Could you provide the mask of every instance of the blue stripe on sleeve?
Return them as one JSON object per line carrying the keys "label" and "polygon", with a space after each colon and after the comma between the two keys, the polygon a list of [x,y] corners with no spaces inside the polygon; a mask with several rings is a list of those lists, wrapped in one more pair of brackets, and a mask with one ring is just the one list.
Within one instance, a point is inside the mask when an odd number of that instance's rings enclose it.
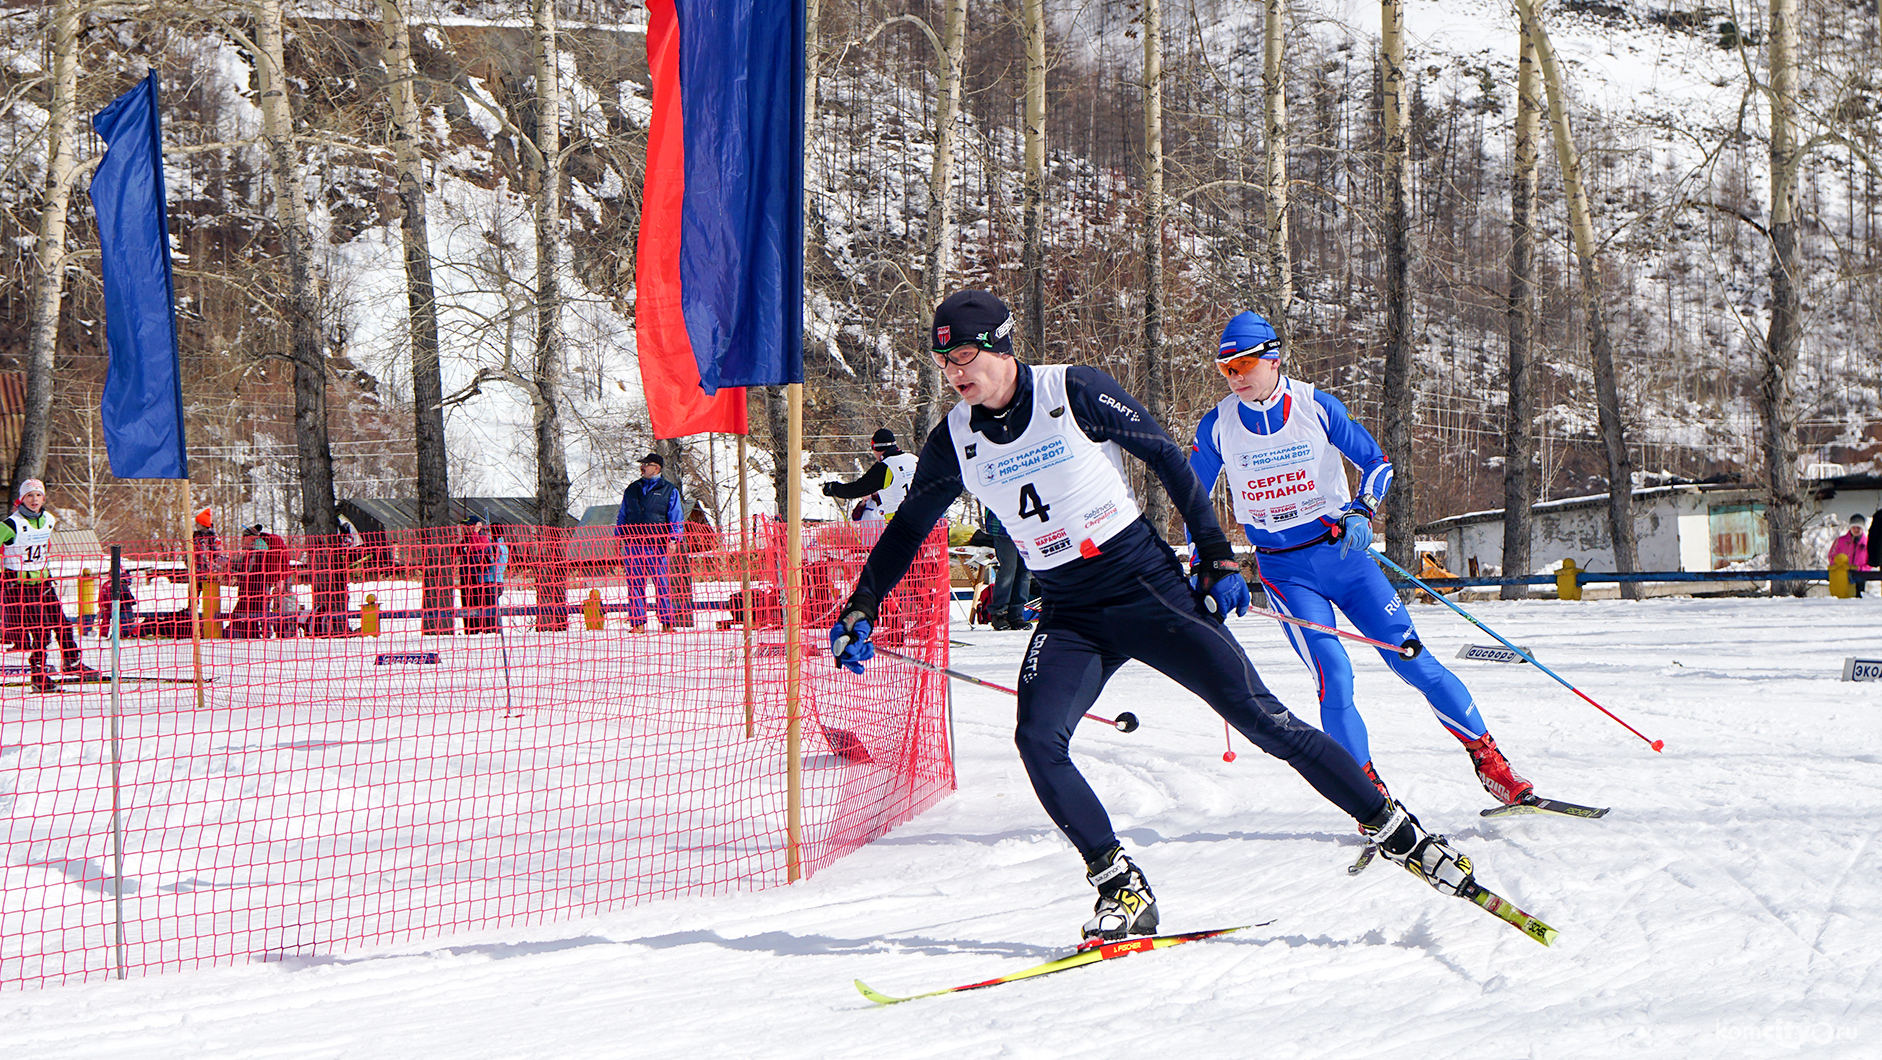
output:
{"label": "blue stripe on sleeve", "polygon": [[1382,499],[1392,480],[1392,467],[1376,440],[1336,397],[1323,390],[1316,390],[1315,397],[1331,444],[1360,469],[1361,495]]}

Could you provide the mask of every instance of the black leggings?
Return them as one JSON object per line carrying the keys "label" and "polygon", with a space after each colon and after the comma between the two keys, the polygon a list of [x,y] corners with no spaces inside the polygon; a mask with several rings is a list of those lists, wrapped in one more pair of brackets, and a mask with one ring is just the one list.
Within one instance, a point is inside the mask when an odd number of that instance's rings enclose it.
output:
{"label": "black leggings", "polygon": [[1264,685],[1239,644],[1221,624],[1201,611],[1174,561],[1135,575],[1140,591],[1124,602],[1107,606],[1071,607],[1048,598],[1021,667],[1015,742],[1035,791],[1046,812],[1087,860],[1117,842],[1107,811],[1069,756],[1070,735],[1112,674],[1128,659],[1139,659],[1197,695],[1260,749],[1287,763],[1325,797],[1360,822],[1376,816],[1385,800],[1349,753],[1325,733],[1295,718]]}

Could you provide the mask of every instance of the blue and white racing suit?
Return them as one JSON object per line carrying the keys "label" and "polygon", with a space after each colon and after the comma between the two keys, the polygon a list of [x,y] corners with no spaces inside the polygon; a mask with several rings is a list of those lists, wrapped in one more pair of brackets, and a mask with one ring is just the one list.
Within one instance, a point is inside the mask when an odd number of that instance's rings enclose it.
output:
{"label": "blue and white racing suit", "polygon": [[[1328,626],[1335,625],[1335,605],[1364,636],[1396,645],[1417,634],[1401,600],[1367,552],[1353,549],[1342,559],[1337,536],[1338,518],[1350,499],[1342,456],[1360,468],[1360,504],[1373,513],[1391,485],[1392,468],[1376,441],[1334,396],[1284,375],[1269,399],[1251,406],[1230,395],[1203,417],[1197,428],[1189,462],[1201,484],[1210,485],[1226,470],[1237,519],[1259,553],[1262,582],[1279,613]],[[1354,704],[1351,662],[1338,637],[1289,624],[1282,626],[1296,651],[1311,670],[1319,689],[1322,727],[1363,764],[1371,759],[1365,724]],[[1410,660],[1381,648],[1380,654],[1395,673],[1422,693],[1442,723],[1463,742],[1483,737],[1486,727],[1466,686],[1427,651]]]}

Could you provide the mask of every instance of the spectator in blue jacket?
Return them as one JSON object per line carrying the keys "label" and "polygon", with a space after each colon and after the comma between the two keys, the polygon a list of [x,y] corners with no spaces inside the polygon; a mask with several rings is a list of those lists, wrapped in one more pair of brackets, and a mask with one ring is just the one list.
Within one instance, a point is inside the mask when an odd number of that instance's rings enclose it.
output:
{"label": "spectator in blue jacket", "polygon": [[627,614],[632,631],[642,632],[647,621],[646,588],[650,581],[654,585],[656,611],[664,631],[673,631],[676,614],[670,595],[668,563],[682,529],[682,504],[678,486],[663,477],[663,457],[650,451],[639,464],[641,477],[625,488],[617,516],[615,534],[621,541],[629,597]]}

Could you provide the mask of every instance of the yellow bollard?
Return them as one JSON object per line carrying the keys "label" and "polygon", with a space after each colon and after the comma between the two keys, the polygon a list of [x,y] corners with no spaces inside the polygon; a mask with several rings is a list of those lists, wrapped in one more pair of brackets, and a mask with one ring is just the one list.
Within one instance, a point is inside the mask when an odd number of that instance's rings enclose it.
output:
{"label": "yellow bollard", "polygon": [[1576,579],[1578,569],[1573,559],[1564,559],[1562,566],[1556,573],[1556,579],[1559,599],[1578,601],[1582,599],[1582,591]]}
{"label": "yellow bollard", "polygon": [[1839,599],[1850,599],[1856,596],[1855,588],[1850,579],[1850,563],[1848,555],[1840,554],[1835,557],[1828,570],[1828,577],[1831,597]]}
{"label": "yellow bollard", "polygon": [[[97,579],[90,568],[82,568],[77,581],[77,600],[78,622],[81,635],[90,635],[94,624],[93,616],[98,613],[97,598]],[[101,635],[109,635],[109,629],[100,629]]]}
{"label": "yellow bollard", "polygon": [[598,588],[591,588],[583,606],[584,628],[589,631],[596,631],[603,629],[603,614],[600,594]]}
{"label": "yellow bollard", "polygon": [[368,594],[361,608],[361,635],[380,636],[380,608],[376,598],[376,594]]}
{"label": "yellow bollard", "polygon": [[221,638],[223,632],[220,617],[220,584],[214,577],[202,581],[200,598],[202,627],[201,636],[204,640]]}

